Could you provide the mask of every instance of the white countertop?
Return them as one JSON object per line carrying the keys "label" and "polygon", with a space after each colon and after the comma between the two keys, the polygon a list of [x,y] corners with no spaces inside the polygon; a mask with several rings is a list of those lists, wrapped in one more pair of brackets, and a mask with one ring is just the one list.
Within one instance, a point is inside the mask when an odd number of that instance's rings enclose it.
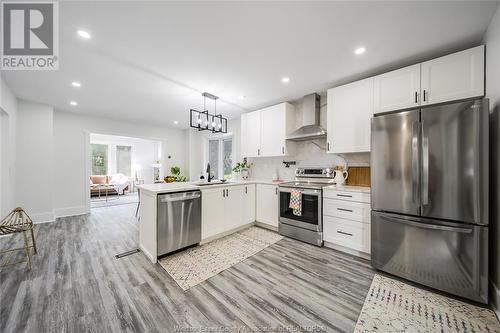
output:
{"label": "white countertop", "polygon": [[163,183],[147,184],[136,186],[143,191],[150,192],[154,194],[174,192],[196,190],[200,188],[187,182],[174,182],[172,183]]}
{"label": "white countertop", "polygon": [[324,187],[323,190],[333,190],[340,191],[353,192],[370,193],[371,191],[370,187],[357,186],[345,185],[332,185],[330,186]]}
{"label": "white countertop", "polygon": [[275,182],[271,180],[266,180],[250,179],[252,180],[231,181],[223,183],[220,183],[213,185],[198,186],[199,181],[193,182],[184,182],[162,183],[139,185],[138,188],[151,194],[160,194],[164,193],[184,191],[197,190],[204,190],[216,188],[241,185],[250,184],[262,184],[277,185],[281,182]]}

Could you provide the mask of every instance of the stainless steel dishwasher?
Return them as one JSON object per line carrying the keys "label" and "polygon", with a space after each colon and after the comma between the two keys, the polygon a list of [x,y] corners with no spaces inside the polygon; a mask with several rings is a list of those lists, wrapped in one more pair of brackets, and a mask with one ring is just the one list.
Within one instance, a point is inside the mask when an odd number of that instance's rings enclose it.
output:
{"label": "stainless steel dishwasher", "polygon": [[158,207],[157,212],[157,255],[161,256],[188,246],[196,244],[201,241],[201,191],[197,190],[193,191],[179,192],[158,195],[157,203]]}

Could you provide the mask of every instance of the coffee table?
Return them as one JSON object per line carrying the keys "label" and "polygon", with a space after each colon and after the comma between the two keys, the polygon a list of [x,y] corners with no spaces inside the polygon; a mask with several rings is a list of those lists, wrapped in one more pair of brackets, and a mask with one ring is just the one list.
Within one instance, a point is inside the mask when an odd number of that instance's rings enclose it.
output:
{"label": "coffee table", "polygon": [[[117,185],[105,184],[92,184],[90,189],[98,190],[98,200],[106,201],[106,202],[119,199],[119,189]],[[113,190],[117,192],[117,196],[112,198],[108,198],[108,193],[112,190]],[[101,192],[104,191],[106,197],[102,198],[101,197]]]}

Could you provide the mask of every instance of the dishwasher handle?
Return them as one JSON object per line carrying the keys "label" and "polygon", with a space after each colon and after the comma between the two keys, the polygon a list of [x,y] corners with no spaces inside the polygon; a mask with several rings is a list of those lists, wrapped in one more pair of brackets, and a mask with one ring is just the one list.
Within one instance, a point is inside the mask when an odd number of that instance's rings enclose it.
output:
{"label": "dishwasher handle", "polygon": [[201,197],[200,193],[196,192],[191,192],[193,193],[186,193],[167,195],[163,196],[160,198],[160,202],[165,203],[182,201],[193,200]]}

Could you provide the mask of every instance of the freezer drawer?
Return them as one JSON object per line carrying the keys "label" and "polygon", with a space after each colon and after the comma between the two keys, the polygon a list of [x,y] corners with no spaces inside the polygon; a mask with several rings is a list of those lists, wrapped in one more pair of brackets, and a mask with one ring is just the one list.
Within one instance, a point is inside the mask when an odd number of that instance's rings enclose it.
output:
{"label": "freezer drawer", "polygon": [[388,214],[372,211],[372,240],[371,245],[372,251],[372,266],[378,269],[415,282],[453,294],[480,302],[487,303],[488,299],[488,273],[487,269],[488,255],[488,227],[449,223],[445,223],[434,220],[392,214]]}

